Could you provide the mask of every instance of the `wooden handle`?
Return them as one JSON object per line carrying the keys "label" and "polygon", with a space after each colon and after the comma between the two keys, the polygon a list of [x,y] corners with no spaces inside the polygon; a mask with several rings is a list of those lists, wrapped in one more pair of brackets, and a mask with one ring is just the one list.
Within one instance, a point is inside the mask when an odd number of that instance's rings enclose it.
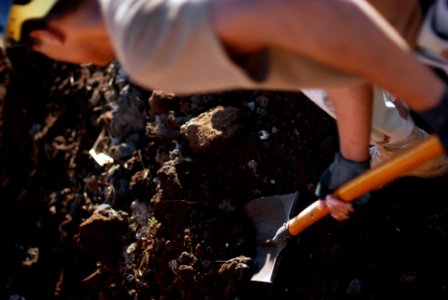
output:
{"label": "wooden handle", "polygon": [[[436,158],[444,153],[443,147],[439,140],[436,136],[431,136],[414,148],[377,167],[373,168],[343,185],[333,193],[334,196],[345,201],[352,201],[362,195],[372,190],[390,182],[398,178],[414,168],[432,159]],[[296,216],[289,221],[287,226],[291,235],[296,235],[314,223],[330,213],[328,208],[319,206],[319,201],[315,201]]]}

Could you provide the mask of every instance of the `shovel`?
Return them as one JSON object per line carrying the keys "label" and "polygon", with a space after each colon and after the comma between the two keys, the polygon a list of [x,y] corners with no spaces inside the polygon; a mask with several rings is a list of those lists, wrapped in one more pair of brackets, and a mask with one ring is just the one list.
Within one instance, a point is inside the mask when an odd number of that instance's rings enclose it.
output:
{"label": "shovel", "polygon": [[[257,254],[254,259],[254,263],[257,269],[251,279],[253,281],[272,283],[278,263],[279,254],[286,246],[290,239],[330,213],[329,209],[320,205],[318,200],[311,204],[290,220],[290,214],[298,195],[295,193],[287,195],[258,198],[248,203],[245,208],[256,229]],[[430,136],[416,147],[385,163],[369,170],[338,188],[333,194],[336,198],[349,202],[374,189],[382,186],[400,177],[412,169],[432,159],[436,158],[444,153],[444,149],[438,138],[434,136]]]}

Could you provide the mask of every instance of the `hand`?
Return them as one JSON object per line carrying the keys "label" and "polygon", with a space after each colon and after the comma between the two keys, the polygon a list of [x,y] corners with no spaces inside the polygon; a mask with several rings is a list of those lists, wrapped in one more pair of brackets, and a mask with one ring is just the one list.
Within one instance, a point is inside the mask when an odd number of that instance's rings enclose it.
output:
{"label": "hand", "polygon": [[448,88],[447,86],[441,100],[437,106],[431,109],[426,110],[422,112],[417,113],[429,124],[435,132],[439,138],[444,148],[446,153],[448,153]]}
{"label": "hand", "polygon": [[[353,205],[350,203],[342,201],[330,196],[337,188],[366,171],[370,168],[370,160],[362,162],[353,161],[346,159],[338,152],[335,156],[334,162],[324,171],[320,178],[319,183],[316,189],[316,196],[325,201],[325,205],[330,209],[332,215],[335,219],[342,220],[348,219],[348,213],[354,210]],[[370,193],[369,193],[360,197],[354,201],[355,206],[361,205],[367,202],[370,197]]]}
{"label": "hand", "polygon": [[349,214],[354,211],[353,205],[351,203],[343,201],[339,199],[335,198],[330,195],[329,195],[327,196],[326,196],[325,200],[321,200],[319,204],[321,209],[325,207],[327,207],[330,211],[331,216],[337,220],[341,221],[349,219]]}

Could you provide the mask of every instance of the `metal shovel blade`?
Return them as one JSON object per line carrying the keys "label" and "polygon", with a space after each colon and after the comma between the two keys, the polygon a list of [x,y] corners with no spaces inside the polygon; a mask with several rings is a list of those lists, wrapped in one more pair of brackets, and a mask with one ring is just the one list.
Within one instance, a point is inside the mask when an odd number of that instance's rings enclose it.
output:
{"label": "metal shovel blade", "polygon": [[292,194],[280,195],[258,198],[248,203],[245,207],[246,212],[253,222],[256,232],[257,254],[253,261],[257,269],[251,279],[253,281],[272,283],[278,263],[277,261],[281,252],[286,245],[286,242],[266,242],[272,240],[278,229],[288,222],[298,196],[298,192]]}

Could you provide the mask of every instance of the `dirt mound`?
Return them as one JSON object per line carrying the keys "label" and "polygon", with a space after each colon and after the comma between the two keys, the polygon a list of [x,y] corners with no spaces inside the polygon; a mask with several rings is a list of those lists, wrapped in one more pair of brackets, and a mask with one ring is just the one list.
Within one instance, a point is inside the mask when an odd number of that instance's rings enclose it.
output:
{"label": "dirt mound", "polygon": [[402,179],[374,193],[371,201],[355,213],[349,221],[340,223],[327,218],[312,226],[291,242],[284,251],[274,285],[249,282],[254,269],[252,258],[256,251],[254,228],[242,209],[248,201],[263,196],[300,192],[297,212],[316,199],[313,195],[318,176],[331,160],[338,146],[334,122],[301,94],[275,91],[233,91],[180,98],[168,91],[146,91],[132,84],[117,63],[104,69],[57,64],[34,56],[18,74],[4,67],[1,71],[0,173],[2,185],[0,204],[2,242],[1,299],[288,299],[409,298],[448,299],[448,237],[448,205],[444,198],[448,178],[425,180],[412,178]]}

